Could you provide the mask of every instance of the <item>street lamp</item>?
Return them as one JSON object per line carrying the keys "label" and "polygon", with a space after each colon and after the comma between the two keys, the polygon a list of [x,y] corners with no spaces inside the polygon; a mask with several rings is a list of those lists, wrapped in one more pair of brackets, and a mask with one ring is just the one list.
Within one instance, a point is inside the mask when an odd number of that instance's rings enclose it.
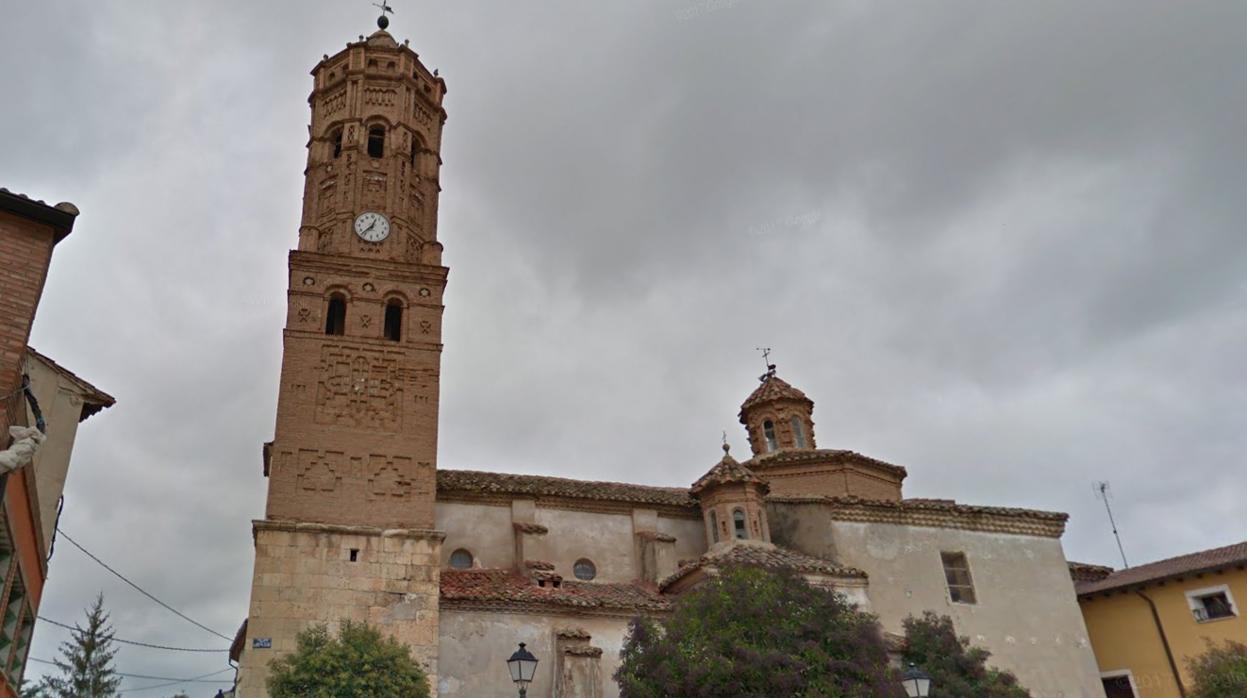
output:
{"label": "street lamp", "polygon": [[902,677],[902,684],[909,698],[927,698],[929,695],[931,680],[930,676],[921,670],[917,668],[915,664],[911,663]]}
{"label": "street lamp", "polygon": [[525,698],[527,685],[532,682],[538,661],[536,657],[525,649],[525,643],[519,643],[519,649],[511,655],[507,662],[512,681],[519,687],[519,698]]}

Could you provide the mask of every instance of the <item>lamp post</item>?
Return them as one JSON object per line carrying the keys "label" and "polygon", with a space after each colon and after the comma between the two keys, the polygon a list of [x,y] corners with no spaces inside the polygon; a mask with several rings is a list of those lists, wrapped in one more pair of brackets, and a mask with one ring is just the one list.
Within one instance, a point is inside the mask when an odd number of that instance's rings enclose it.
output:
{"label": "lamp post", "polygon": [[902,684],[909,698],[928,698],[930,691],[931,679],[929,675],[917,668],[915,664],[910,663],[909,667],[902,676]]}
{"label": "lamp post", "polygon": [[537,658],[525,649],[525,643],[519,643],[519,649],[511,655],[507,662],[512,681],[519,687],[519,698],[525,698],[527,686],[533,680],[538,662]]}

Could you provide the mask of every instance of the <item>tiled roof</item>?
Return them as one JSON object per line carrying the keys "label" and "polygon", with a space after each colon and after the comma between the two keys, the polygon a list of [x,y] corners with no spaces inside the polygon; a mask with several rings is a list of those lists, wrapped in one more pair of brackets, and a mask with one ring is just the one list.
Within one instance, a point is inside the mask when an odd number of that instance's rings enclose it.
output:
{"label": "tiled roof", "polygon": [[80,212],[72,203],[64,202],[50,205],[43,201],[0,187],[0,210],[6,210],[18,215],[50,225],[55,229],[55,241],[58,242],[71,232],[75,218]]}
{"label": "tiled roof", "polygon": [[660,582],[659,586],[663,590],[700,568],[734,565],[758,566],[773,569],[789,569],[800,572],[807,572],[842,577],[853,577],[866,578],[866,573],[858,569],[837,564],[833,561],[808,555],[770,544],[753,541],[734,541],[729,544],[707,552],[694,562],[684,565]]}
{"label": "tiled roof", "polygon": [[829,508],[832,519],[838,520],[985,531],[1060,538],[1069,514],[1029,509],[958,504],[950,500],[910,499],[899,501],[872,500],[855,497],[800,497],[771,495],[769,501],[788,504],[822,504]]}
{"label": "tiled roof", "polygon": [[783,399],[800,401],[805,402],[812,406],[813,402],[802,392],[772,373],[763,377],[761,384],[748,396],[741,406],[742,418],[744,412],[759,404]]}
{"label": "tiled roof", "polygon": [[564,581],[557,587],[550,584],[538,586],[531,577],[509,570],[458,570],[449,569],[441,571],[441,602],[444,607],[460,607],[517,610],[563,608],[580,612],[612,612],[665,611],[670,609],[670,601],[662,597],[653,586],[636,583],[609,583]]}
{"label": "tiled roof", "polygon": [[98,412],[115,404],[115,399],[41,353],[28,345],[27,349],[30,354],[78,386],[82,392],[83,408],[80,421],[84,420]]}
{"label": "tiled roof", "polygon": [[864,464],[883,470],[901,479],[907,476],[906,468],[866,456],[851,450],[835,449],[781,449],[773,452],[758,455],[745,462],[748,467],[757,472],[762,472],[768,468],[794,464],[842,462]]}
{"label": "tiled roof", "polygon": [[1112,574],[1114,570],[1110,567],[1073,561],[1068,561],[1068,566],[1071,577],[1075,582],[1085,582],[1098,581]]}
{"label": "tiled roof", "polygon": [[611,482],[590,481],[555,477],[461,470],[439,470],[437,474],[438,495],[457,493],[490,494],[513,496],[549,497],[620,502],[692,508],[697,506],[686,488],[657,487]]}
{"label": "tiled roof", "polygon": [[724,444],[724,457],[709,471],[695,482],[690,489],[690,493],[695,497],[699,496],[702,491],[713,486],[731,484],[756,484],[763,493],[769,490],[769,486],[748,468],[739,463],[728,452],[728,446]]}
{"label": "tiled roof", "polygon": [[1080,582],[1076,584],[1076,591],[1081,596],[1159,581],[1185,575],[1211,571],[1227,567],[1247,565],[1247,542],[1241,542],[1236,544],[1189,554],[1117,571],[1097,581]]}

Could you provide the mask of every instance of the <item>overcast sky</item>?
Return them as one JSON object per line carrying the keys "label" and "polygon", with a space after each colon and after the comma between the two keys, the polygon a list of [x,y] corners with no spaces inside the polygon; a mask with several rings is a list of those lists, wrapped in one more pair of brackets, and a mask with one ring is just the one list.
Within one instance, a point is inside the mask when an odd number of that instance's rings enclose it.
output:
{"label": "overcast sky", "polygon": [[[905,495],[1070,512],[1067,558],[1121,565],[1093,480],[1108,480],[1128,556],[1137,563],[1242,540],[1247,441],[1247,135],[1247,4],[1239,2],[863,2],[727,0],[396,2],[392,30],[449,82],[439,234],[451,274],[446,301],[439,466],[686,486],[717,460],[722,429],[739,454],[748,450],[736,413],[764,366],[754,347],[772,346],[780,374],[814,399],[819,446],[851,449],[908,467]],[[56,249],[31,343],[119,400],[79,430],[61,525],[71,536],[162,599],[229,637],[246,615],[253,554],[249,521],[264,514],[260,446],[274,434],[287,251],[297,243],[312,66],[376,25],[369,2],[6,1],[0,22],[0,186],[82,208],[73,234]],[[62,540],[55,550],[41,615],[71,623],[102,589],[119,637],[189,647],[226,646],[126,588]],[[122,648],[116,664],[124,672],[181,678],[222,669],[225,656]],[[40,623],[32,656],[50,660],[66,632]],[[211,696],[219,684],[196,684],[191,696]]]}

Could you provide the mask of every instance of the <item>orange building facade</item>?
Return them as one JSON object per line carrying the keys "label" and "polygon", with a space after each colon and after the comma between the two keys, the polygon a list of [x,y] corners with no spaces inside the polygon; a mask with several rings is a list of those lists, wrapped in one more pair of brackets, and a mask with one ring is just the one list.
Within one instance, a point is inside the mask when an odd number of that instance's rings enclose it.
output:
{"label": "orange building facade", "polygon": [[1190,694],[1196,679],[1188,662],[1206,651],[1211,643],[1234,641],[1247,644],[1247,623],[1240,604],[1247,600],[1247,542],[1116,571],[1086,566],[1074,566],[1077,594],[1108,698],[1183,698]]}

